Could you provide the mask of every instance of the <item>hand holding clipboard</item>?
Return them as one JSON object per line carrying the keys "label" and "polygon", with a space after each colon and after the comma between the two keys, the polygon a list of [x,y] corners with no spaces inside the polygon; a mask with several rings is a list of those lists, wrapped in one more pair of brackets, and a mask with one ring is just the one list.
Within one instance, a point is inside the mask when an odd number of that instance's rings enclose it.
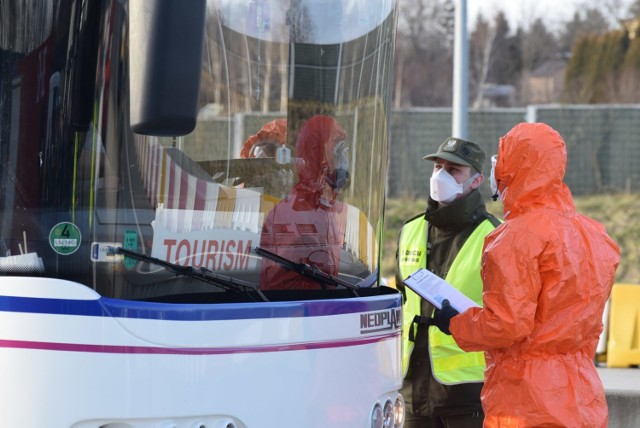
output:
{"label": "hand holding clipboard", "polygon": [[433,304],[436,308],[441,309],[443,300],[447,299],[453,308],[460,312],[463,312],[472,307],[479,307],[476,303],[443,279],[426,269],[422,268],[417,270],[404,279],[404,283],[411,289],[419,295]]}

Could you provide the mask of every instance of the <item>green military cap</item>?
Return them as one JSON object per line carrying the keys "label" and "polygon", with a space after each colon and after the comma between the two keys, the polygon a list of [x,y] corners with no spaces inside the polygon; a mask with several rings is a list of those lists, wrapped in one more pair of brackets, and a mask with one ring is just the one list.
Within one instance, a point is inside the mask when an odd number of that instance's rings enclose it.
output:
{"label": "green military cap", "polygon": [[437,152],[424,157],[424,159],[431,160],[438,158],[458,164],[470,166],[481,173],[483,172],[485,157],[484,151],[475,143],[463,140],[458,138],[450,137],[445,140],[439,147]]}

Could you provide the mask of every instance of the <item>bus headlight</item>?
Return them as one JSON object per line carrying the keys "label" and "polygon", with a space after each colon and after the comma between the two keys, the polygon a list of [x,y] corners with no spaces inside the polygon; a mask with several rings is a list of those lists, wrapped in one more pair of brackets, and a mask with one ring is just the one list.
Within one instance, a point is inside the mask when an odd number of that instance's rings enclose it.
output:
{"label": "bus headlight", "polygon": [[373,409],[373,411],[371,417],[371,428],[384,428],[383,421],[383,410],[380,404],[378,403],[377,402]]}
{"label": "bus headlight", "polygon": [[405,410],[405,404],[402,395],[398,395],[396,399],[393,407],[394,423],[394,428],[401,428],[404,426]]}
{"label": "bus headlight", "polygon": [[393,393],[380,398],[374,405],[371,415],[371,428],[403,428],[405,417],[405,403],[401,394],[397,393]]}
{"label": "bus headlight", "polygon": [[386,428],[394,428],[394,424],[395,420],[394,415],[394,406],[390,400],[386,400],[383,410],[383,427]]}

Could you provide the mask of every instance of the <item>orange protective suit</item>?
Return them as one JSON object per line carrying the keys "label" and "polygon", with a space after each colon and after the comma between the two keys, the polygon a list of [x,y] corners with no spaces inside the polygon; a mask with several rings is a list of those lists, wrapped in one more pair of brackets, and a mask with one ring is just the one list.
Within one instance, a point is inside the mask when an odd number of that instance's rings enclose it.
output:
{"label": "orange protective suit", "polygon": [[451,319],[450,330],[458,345],[466,351],[486,351],[487,368],[481,397],[485,416],[485,427],[606,427],[608,411],[602,384],[593,362],[602,325],[602,314],[612,286],[619,261],[619,249],[600,224],[576,212],[570,191],[563,181],[567,158],[564,140],[553,128],[541,123],[523,123],[516,126],[500,140],[495,176],[503,202],[505,222],[486,237],[482,266],[484,308],[472,308]]}
{"label": "orange protective suit", "polygon": [[[338,274],[341,250],[344,244],[347,210],[344,204],[336,199],[339,190],[332,187],[331,173],[338,167],[333,155],[336,145],[345,139],[345,132],[335,118],[328,116],[316,115],[304,122],[298,134],[296,142],[296,169],[299,179],[298,183],[292,188],[286,198],[282,200],[270,211],[265,220],[261,234],[260,247],[296,263],[305,263],[316,267],[326,273],[334,276]],[[260,289],[320,289],[321,283],[288,270],[269,260],[261,260]]]}
{"label": "orange protective suit", "polygon": [[[287,119],[277,119],[267,123],[255,134],[249,137],[243,144],[241,151],[241,158],[252,158],[264,156],[269,157],[274,157],[275,151],[279,146],[285,146],[287,142]],[[256,149],[261,146],[265,146],[260,151],[261,155],[257,156]]]}

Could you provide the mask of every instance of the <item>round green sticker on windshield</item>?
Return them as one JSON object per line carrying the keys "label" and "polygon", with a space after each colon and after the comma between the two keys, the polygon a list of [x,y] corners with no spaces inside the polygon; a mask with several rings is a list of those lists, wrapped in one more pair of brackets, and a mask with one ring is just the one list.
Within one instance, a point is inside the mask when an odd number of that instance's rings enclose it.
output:
{"label": "round green sticker on windshield", "polygon": [[52,228],[49,235],[49,242],[53,250],[57,253],[63,255],[69,255],[75,252],[80,247],[81,241],[81,234],[79,229],[75,224],[68,222],[61,222]]}

